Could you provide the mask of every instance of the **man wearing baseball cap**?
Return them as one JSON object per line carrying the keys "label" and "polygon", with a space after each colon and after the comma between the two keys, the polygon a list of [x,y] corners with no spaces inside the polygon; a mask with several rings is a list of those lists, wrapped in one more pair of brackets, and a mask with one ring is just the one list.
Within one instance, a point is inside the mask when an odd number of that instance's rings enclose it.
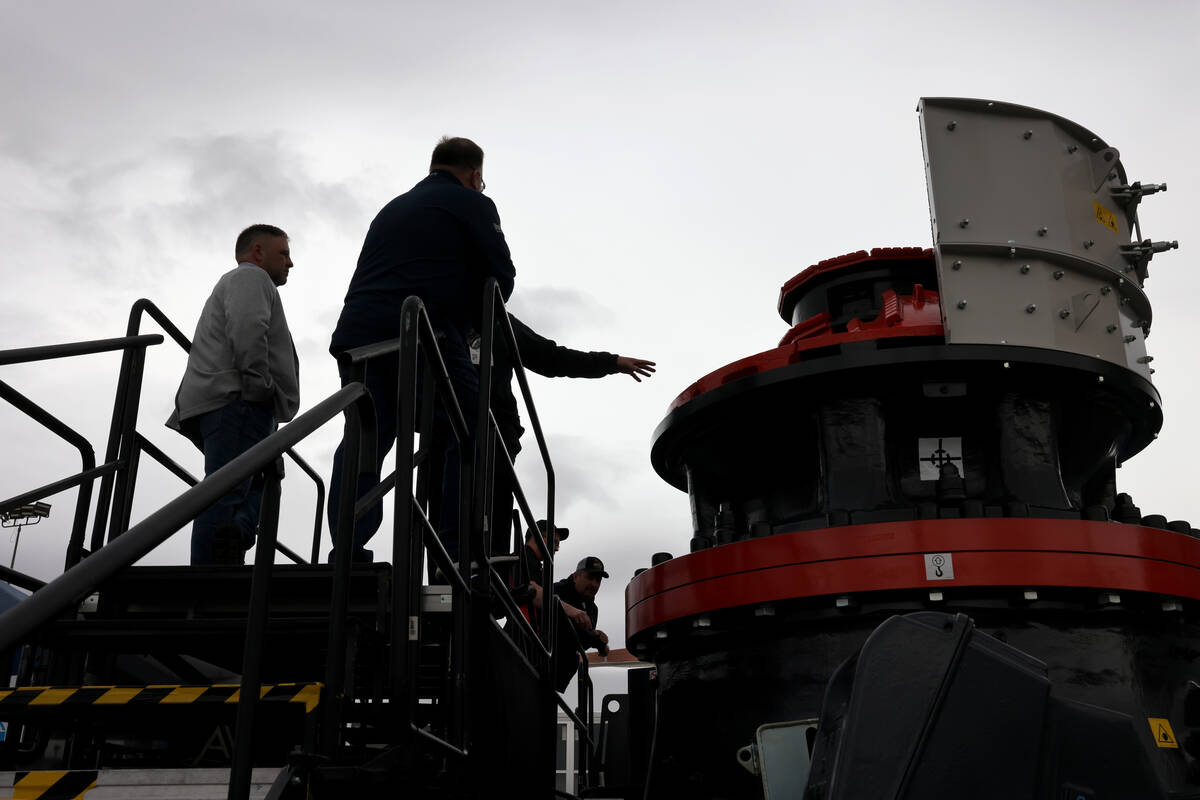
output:
{"label": "man wearing baseball cap", "polygon": [[579,562],[575,572],[554,584],[554,592],[562,602],[565,611],[574,624],[580,639],[585,648],[596,648],[602,657],[606,657],[609,651],[607,634],[596,628],[598,617],[598,608],[595,602],[595,597],[600,587],[602,579],[609,577],[601,560],[595,556],[588,556]]}
{"label": "man wearing baseball cap", "polygon": [[[518,605],[523,606],[532,601],[532,607],[540,610],[542,606],[543,557],[538,537],[531,526],[527,531],[527,536],[521,554],[522,570],[516,577],[516,587],[512,593]],[[553,536],[550,535],[550,526],[545,519],[536,521],[537,531],[541,533],[541,538],[554,554],[558,551],[560,541],[569,537],[569,528],[554,526]]]}

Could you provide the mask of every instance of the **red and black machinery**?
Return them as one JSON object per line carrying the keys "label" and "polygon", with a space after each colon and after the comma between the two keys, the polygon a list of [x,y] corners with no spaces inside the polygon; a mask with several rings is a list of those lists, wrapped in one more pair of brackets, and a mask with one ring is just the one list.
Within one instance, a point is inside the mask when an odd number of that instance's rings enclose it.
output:
{"label": "red and black machinery", "polygon": [[1163,418],[1145,348],[1152,312],[1143,289],[1152,255],[1176,244],[1141,239],[1138,203],[1166,186],[1129,182],[1117,150],[1074,122],[1030,108],[980,100],[926,98],[919,106],[935,247],[873,248],[819,262],[783,284],[777,309],[790,328],[777,347],[718,369],[679,394],[654,436],[651,459],[660,476],[689,495],[693,526],[691,552],[639,572],[627,587],[627,636],[631,650],[656,664],[657,718],[645,796],[860,798],[1005,797],[1053,798],[1200,797],[1200,666],[1200,533],[1188,523],[1142,512],[1116,485],[1116,468],[1155,439]]}

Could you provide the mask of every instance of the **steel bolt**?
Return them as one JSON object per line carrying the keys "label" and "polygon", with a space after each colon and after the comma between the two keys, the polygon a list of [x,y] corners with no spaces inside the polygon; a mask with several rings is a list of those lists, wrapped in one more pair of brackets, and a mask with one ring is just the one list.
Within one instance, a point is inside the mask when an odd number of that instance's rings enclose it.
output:
{"label": "steel bolt", "polygon": [[1033,131],[1028,129],[1023,132],[1023,138],[1026,140],[1030,140],[1033,134]]}
{"label": "steel bolt", "polygon": [[1028,264],[1023,264],[1020,268],[1020,272],[1023,274],[1028,274],[1032,267]]}
{"label": "steel bolt", "polygon": [[1040,236],[1044,236],[1048,233],[1048,228],[1044,226],[1038,229],[1038,235]]}
{"label": "steel bolt", "polygon": [[1147,355],[1148,356],[1142,356],[1137,359],[1137,363],[1143,364],[1147,364],[1153,361],[1155,357]]}
{"label": "steel bolt", "polygon": [[1071,313],[1069,309],[1062,309],[1059,313],[1060,319],[1067,319]]}
{"label": "steel bolt", "polygon": [[1063,270],[1056,270],[1053,274],[1053,278],[1056,280],[1061,280],[1065,274]]}
{"label": "steel bolt", "polygon": [[1009,250],[1009,256],[1010,258],[1014,258],[1017,253],[1017,251],[1015,247],[1010,247]]}
{"label": "steel bolt", "polygon": [[960,220],[959,225],[960,228],[967,228],[970,222],[969,218],[964,218]]}
{"label": "steel bolt", "polygon": [[1083,245],[1085,249],[1091,248],[1094,244],[1094,240],[1083,240]]}
{"label": "steel bolt", "polygon": [[1123,297],[1121,300],[1121,305],[1128,305],[1131,299],[1127,297]]}
{"label": "steel bolt", "polygon": [[1030,304],[1026,306],[1025,311],[1030,314],[1036,313],[1037,308],[1037,304]]}
{"label": "steel bolt", "polygon": [[1136,336],[1132,334],[1123,336],[1123,341],[1127,344],[1136,341]]}
{"label": "steel bolt", "polygon": [[1149,406],[1152,408],[1154,408],[1156,404],[1155,403],[1154,401],[1149,401]]}
{"label": "steel bolt", "polygon": [[1104,382],[1104,377],[1102,376],[1097,376],[1097,380],[1099,384],[1100,383]]}
{"label": "steel bolt", "polygon": [[1070,155],[1071,154],[1075,153],[1078,149],[1077,145],[1072,144],[1068,147],[1067,151]]}
{"label": "steel bolt", "polygon": [[1102,295],[1108,295],[1111,291],[1111,287],[1106,285],[1101,287],[1100,291]]}
{"label": "steel bolt", "polygon": [[1111,333],[1115,332],[1118,327],[1116,324],[1109,324],[1106,328],[1106,332]]}
{"label": "steel bolt", "polygon": [[1008,369],[1010,368],[1010,362],[1005,361],[1007,362],[1003,362],[1003,368]]}
{"label": "steel bolt", "polygon": [[957,121],[950,121],[946,126],[947,130],[952,131],[956,129],[957,125]]}
{"label": "steel bolt", "polygon": [[953,270],[960,270],[962,266],[962,260],[954,260],[951,265]]}
{"label": "steel bolt", "polygon": [[966,300],[962,300],[960,299],[956,304],[958,309],[963,309],[967,306],[967,302]]}

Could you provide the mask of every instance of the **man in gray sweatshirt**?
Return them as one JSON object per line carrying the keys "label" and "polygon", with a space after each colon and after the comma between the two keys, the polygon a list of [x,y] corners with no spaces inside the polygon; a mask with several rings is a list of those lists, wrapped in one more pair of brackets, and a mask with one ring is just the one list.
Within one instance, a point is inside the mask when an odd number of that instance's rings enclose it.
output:
{"label": "man in gray sweatshirt", "polygon": [[[196,327],[186,369],[176,396],[176,410],[166,424],[191,439],[204,452],[206,477],[272,433],[278,422],[291,421],[299,408],[298,361],[277,288],[286,283],[292,264],[288,238],[284,231],[268,224],[251,225],[238,236],[235,246],[236,267],[220,277],[205,304]],[[245,481],[197,517],[192,527],[191,564],[241,564],[255,539],[263,488],[261,475]]]}

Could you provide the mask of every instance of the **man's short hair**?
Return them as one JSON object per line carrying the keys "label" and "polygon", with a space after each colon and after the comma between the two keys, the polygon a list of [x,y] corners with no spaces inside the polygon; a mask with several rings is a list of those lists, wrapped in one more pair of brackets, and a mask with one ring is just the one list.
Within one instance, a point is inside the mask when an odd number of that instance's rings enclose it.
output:
{"label": "man's short hair", "polygon": [[235,242],[235,258],[239,260],[250,251],[254,244],[268,237],[279,237],[288,238],[286,233],[281,229],[275,226],[267,224],[255,224],[248,227],[240,233]]}
{"label": "man's short hair", "polygon": [[431,171],[437,167],[441,167],[472,170],[482,169],[484,154],[481,148],[471,140],[460,137],[443,137],[436,146],[432,154],[430,167]]}

